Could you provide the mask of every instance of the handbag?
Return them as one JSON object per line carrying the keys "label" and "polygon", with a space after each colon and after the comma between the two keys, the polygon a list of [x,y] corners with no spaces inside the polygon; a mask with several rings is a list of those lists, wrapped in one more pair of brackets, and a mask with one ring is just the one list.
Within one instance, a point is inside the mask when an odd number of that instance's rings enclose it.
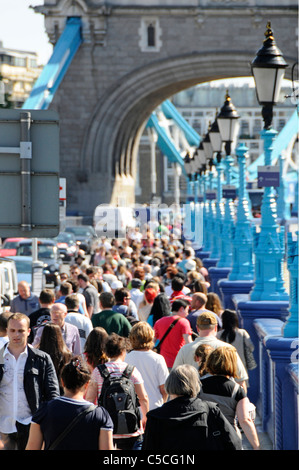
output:
{"label": "handbag", "polygon": [[257,364],[254,358],[253,352],[251,351],[245,341],[245,337],[243,335],[243,344],[246,367],[248,370],[252,370],[256,368],[257,366]]}
{"label": "handbag", "polygon": [[86,408],[74,418],[64,430],[55,440],[49,447],[48,450],[55,450],[55,449],[58,445],[73,428],[81,418],[82,417],[91,411],[93,411],[96,407],[97,406],[92,404],[87,408]]}
{"label": "handbag", "polygon": [[167,330],[159,342],[153,349],[153,351],[159,354],[160,354],[160,350],[162,342],[164,341],[166,337],[175,325],[179,320],[181,318],[177,318],[172,322]]}

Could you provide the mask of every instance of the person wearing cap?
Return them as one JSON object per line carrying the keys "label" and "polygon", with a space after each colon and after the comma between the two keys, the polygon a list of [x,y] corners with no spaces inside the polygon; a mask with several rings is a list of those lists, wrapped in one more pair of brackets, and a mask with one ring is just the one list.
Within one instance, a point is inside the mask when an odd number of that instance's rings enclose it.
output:
{"label": "person wearing cap", "polygon": [[194,270],[196,269],[196,263],[194,259],[193,258],[193,254],[191,250],[192,249],[186,248],[183,251],[183,260],[178,263],[178,266],[182,269],[184,273],[188,273],[186,272]]}
{"label": "person wearing cap", "polygon": [[[222,341],[217,338],[217,320],[212,312],[203,312],[197,319],[197,330],[198,336],[192,343],[184,345],[182,347],[178,352],[174,362],[173,367],[184,364],[190,364],[197,368],[197,364],[194,358],[195,352],[197,348],[200,344],[209,344],[215,349],[222,346],[229,346],[229,344]],[[237,361],[238,377],[236,381],[247,390],[246,383],[248,379],[248,374],[238,354],[237,357]]]}

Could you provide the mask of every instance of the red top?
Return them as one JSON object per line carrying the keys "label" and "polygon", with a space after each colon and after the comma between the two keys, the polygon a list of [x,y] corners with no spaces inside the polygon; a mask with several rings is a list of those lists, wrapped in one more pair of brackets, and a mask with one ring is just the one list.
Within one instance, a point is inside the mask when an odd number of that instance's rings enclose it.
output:
{"label": "red top", "polygon": [[154,326],[155,336],[156,340],[160,340],[163,336],[169,327],[172,322],[177,318],[179,318],[179,320],[168,334],[162,344],[160,352],[164,358],[166,362],[168,369],[172,367],[177,354],[180,349],[185,343],[183,335],[185,334],[192,335],[191,327],[189,321],[185,318],[180,317],[177,315],[172,315],[174,316],[163,317],[155,322]]}

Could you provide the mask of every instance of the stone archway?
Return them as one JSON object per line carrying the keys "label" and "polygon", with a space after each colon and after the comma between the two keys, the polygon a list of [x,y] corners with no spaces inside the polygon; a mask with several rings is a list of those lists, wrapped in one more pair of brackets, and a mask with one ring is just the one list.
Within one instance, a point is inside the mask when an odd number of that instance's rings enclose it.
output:
{"label": "stone archway", "polygon": [[222,52],[196,53],[163,61],[159,60],[124,77],[111,88],[104,98],[97,103],[86,130],[81,155],[81,165],[90,176],[98,175],[104,176],[105,183],[110,190],[111,200],[106,202],[115,202],[115,197],[123,192],[127,192],[127,201],[134,202],[134,171],[138,150],[140,138],[150,114],[161,102],[182,90],[203,82],[224,78],[250,76],[250,63],[254,54],[237,51],[232,53]]}

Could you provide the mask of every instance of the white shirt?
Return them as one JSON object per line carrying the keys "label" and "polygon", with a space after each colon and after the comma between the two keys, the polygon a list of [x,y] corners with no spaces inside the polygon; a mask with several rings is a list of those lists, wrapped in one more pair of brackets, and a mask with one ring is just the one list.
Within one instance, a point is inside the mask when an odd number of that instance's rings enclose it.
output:
{"label": "white shirt", "polygon": [[127,354],[125,360],[129,364],[134,365],[140,372],[144,381],[144,386],[149,398],[149,410],[153,409],[163,405],[163,398],[160,391],[159,386],[164,385],[169,373],[164,357],[156,353],[151,350],[147,351],[139,351],[133,350]]}
{"label": "white shirt", "polygon": [[4,361],[4,371],[2,380],[0,386],[0,432],[8,434],[18,431],[15,424],[17,420],[21,424],[28,425],[31,421],[31,412],[26,397],[23,384],[24,380],[24,371],[25,365],[28,355],[28,351],[26,346],[25,352],[21,353],[17,360],[15,358],[6,347],[3,355]]}
{"label": "white shirt", "polygon": [[74,312],[70,312],[66,315],[65,320],[65,322],[69,323],[77,327],[79,331],[80,340],[81,346],[81,350],[83,353],[86,340],[89,334],[93,328],[91,320],[87,317],[83,315],[79,312],[78,313]]}

